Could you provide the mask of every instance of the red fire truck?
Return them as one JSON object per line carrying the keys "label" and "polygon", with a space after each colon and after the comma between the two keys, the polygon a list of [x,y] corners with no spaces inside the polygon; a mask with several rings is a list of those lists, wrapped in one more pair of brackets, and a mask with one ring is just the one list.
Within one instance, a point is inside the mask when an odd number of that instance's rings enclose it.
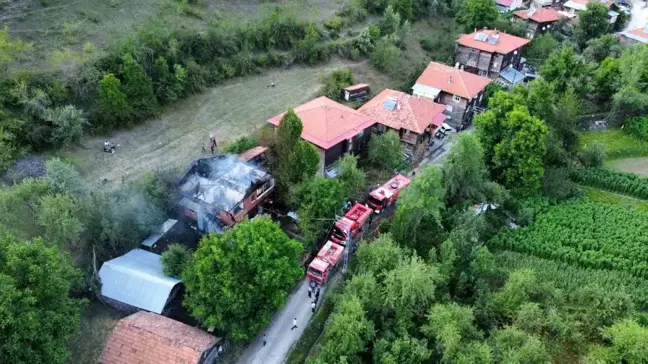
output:
{"label": "red fire truck", "polygon": [[329,240],[318,253],[316,257],[309,266],[306,277],[320,285],[325,284],[342,257],[344,249],[344,247]]}
{"label": "red fire truck", "polygon": [[371,208],[375,213],[379,214],[384,209],[393,204],[398,198],[401,191],[410,183],[410,179],[400,174],[396,174],[387,182],[370,193],[367,199],[367,206]]}
{"label": "red fire truck", "polygon": [[356,203],[344,216],[337,221],[333,227],[330,238],[334,242],[345,246],[349,238],[354,238],[363,231],[371,215],[372,210],[366,206],[359,203]]}

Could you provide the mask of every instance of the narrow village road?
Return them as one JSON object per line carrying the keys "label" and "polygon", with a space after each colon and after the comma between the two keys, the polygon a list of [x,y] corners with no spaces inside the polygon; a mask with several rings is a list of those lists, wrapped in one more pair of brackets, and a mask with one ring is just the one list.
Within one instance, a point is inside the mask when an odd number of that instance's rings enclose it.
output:
{"label": "narrow village road", "polygon": [[[276,313],[268,327],[255,338],[238,360],[238,364],[280,364],[284,362],[293,344],[300,338],[312,315],[311,310],[311,299],[308,298],[308,280],[304,279],[299,286],[287,299],[287,303],[281,310]],[[319,303],[322,302],[326,287],[322,287],[320,292]],[[267,336],[267,344],[263,347],[262,342],[264,332]],[[291,330],[295,316],[297,319],[297,329]]]}

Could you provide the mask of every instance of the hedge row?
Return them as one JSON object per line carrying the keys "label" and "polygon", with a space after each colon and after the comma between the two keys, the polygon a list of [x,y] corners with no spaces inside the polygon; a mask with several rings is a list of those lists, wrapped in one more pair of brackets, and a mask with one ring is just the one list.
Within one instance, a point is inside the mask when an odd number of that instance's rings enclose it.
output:
{"label": "hedge row", "polygon": [[648,179],[640,177],[632,173],[614,171],[602,168],[596,168],[591,167],[587,168],[574,169],[571,173],[571,178],[576,182],[585,185],[642,199],[648,200]]}

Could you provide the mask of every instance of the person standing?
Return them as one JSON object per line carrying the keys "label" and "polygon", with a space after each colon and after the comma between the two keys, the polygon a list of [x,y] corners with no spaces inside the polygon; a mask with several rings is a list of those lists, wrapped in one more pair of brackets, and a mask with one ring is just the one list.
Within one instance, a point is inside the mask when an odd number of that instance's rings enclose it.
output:
{"label": "person standing", "polygon": [[319,298],[320,290],[318,289],[316,289],[315,296],[315,302],[317,302]]}
{"label": "person standing", "polygon": [[214,153],[214,148],[215,150],[214,144],[211,144],[210,148],[212,156]]}
{"label": "person standing", "polygon": [[291,328],[291,332],[294,329],[298,327],[297,324],[297,319],[296,316],[293,320],[293,326]]}
{"label": "person standing", "polygon": [[201,148],[202,153],[205,153],[206,151],[205,145],[206,144],[202,143],[202,150]]}
{"label": "person standing", "polygon": [[311,310],[313,314],[315,311],[316,306],[316,302],[314,301],[312,301],[311,306]]}
{"label": "person standing", "polygon": [[264,346],[265,346],[267,342],[267,338],[265,333],[264,333],[262,341],[263,345]]}
{"label": "person standing", "polygon": [[312,296],[313,289],[312,284],[309,284],[308,289],[308,298],[311,298]]}

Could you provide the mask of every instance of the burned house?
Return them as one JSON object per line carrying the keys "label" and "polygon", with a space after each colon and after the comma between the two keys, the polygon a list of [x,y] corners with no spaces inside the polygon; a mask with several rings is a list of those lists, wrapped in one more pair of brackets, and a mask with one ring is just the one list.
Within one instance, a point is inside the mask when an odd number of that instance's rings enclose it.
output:
{"label": "burned house", "polygon": [[224,228],[233,226],[251,214],[256,214],[257,208],[270,194],[274,187],[274,179],[264,168],[239,159],[235,154],[199,159],[192,163],[179,182],[181,196],[180,207],[182,215],[194,223],[200,232],[222,232]]}

